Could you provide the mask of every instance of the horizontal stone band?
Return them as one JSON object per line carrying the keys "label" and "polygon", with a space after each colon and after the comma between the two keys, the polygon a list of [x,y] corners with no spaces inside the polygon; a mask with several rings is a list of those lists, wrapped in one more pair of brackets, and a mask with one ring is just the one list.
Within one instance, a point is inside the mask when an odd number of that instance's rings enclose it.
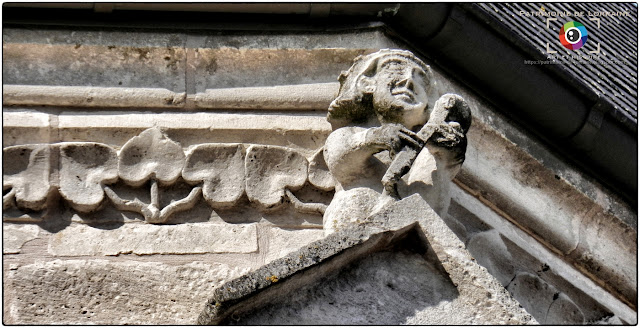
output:
{"label": "horizontal stone band", "polygon": [[141,224],[126,225],[116,230],[107,230],[94,228],[84,225],[77,225],[69,227],[59,233],[58,238],[51,238],[48,251],[55,256],[108,255],[115,255],[132,253],[138,255],[163,254],[237,253],[250,253],[258,251],[256,225],[226,225],[203,223],[193,223],[174,226],[161,226]]}
{"label": "horizontal stone band", "polygon": [[184,108],[187,104],[187,98],[192,99],[196,107],[206,109],[257,109],[280,110],[326,110],[338,91],[339,83],[325,83],[256,87],[209,89],[205,92],[187,96],[186,93],[177,93],[163,88],[128,88],[106,87],[64,86],[23,85],[3,85],[3,101],[5,106],[28,105],[62,106],[79,107],[138,108]]}
{"label": "horizontal stone band", "polygon": [[202,108],[235,109],[249,109],[312,110],[317,109],[326,110],[331,102],[336,97],[339,87],[339,82],[332,83],[324,83],[259,87],[209,89],[205,92],[196,94],[194,98],[197,107]]}

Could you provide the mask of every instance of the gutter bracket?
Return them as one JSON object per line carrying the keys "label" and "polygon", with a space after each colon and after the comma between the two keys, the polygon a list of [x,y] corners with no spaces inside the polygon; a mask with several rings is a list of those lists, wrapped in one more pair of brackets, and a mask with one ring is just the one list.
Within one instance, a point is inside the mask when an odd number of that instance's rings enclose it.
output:
{"label": "gutter bracket", "polygon": [[590,151],[593,147],[594,141],[601,127],[605,115],[610,109],[610,107],[602,97],[599,97],[597,102],[592,106],[585,122],[581,128],[570,139],[571,144],[581,151]]}

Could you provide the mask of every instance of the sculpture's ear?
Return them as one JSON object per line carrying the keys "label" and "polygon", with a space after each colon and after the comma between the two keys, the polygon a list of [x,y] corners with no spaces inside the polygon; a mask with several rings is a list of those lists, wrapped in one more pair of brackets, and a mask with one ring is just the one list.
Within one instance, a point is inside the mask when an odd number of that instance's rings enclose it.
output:
{"label": "sculpture's ear", "polygon": [[375,82],[374,78],[366,76],[367,75],[361,75],[356,82],[358,90],[362,92],[364,94],[372,94],[375,90],[376,89]]}

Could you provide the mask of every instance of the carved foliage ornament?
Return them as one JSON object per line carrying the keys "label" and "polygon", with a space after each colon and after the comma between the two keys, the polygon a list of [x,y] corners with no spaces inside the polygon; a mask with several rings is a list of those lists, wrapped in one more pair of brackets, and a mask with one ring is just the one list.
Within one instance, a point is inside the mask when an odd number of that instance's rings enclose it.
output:
{"label": "carved foliage ornament", "polygon": [[[266,210],[276,208],[288,200],[298,211],[323,213],[327,205],[312,203],[303,203],[292,194],[308,182],[320,190],[333,190],[334,182],[326,167],[321,150],[315,154],[310,161],[295,150],[277,146],[212,143],[193,146],[185,153],[180,145],[169,138],[159,128],[150,128],[129,140],[119,152],[105,144],[86,142],[63,143],[56,145],[22,145],[3,148],[3,206],[5,210],[11,208],[26,212],[43,211],[54,190],[77,211],[84,213],[95,211],[102,206],[106,195],[117,209],[141,214],[148,223],[164,223],[172,214],[192,208],[201,195],[212,208],[222,208],[234,206],[245,193],[251,202]],[[159,203],[161,188],[174,184],[181,176],[192,188],[188,195],[161,208]],[[137,188],[149,183],[150,202],[146,203],[136,198],[127,199],[119,194],[110,186],[121,180],[128,186]],[[52,152],[59,152],[59,179],[54,187],[50,182]],[[11,217],[5,215],[4,220],[39,219],[33,216]]]}

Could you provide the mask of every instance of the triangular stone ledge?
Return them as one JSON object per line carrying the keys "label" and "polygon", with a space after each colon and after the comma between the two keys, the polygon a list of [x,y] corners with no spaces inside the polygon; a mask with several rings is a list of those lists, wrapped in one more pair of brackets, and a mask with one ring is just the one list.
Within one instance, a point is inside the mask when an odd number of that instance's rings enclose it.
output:
{"label": "triangular stone ledge", "polygon": [[[442,299],[430,300],[432,309],[416,309],[410,321],[397,323],[435,324],[533,324],[537,323],[485,268],[479,266],[466,249],[464,245],[425,201],[416,194],[394,204],[370,217],[366,223],[330,234],[260,268],[216,288],[198,319],[198,324],[204,325],[217,324],[232,324],[237,321],[253,317],[262,317],[260,310],[282,303],[311,286],[319,286],[332,279],[345,279],[339,273],[347,268],[360,265],[365,257],[388,251],[417,253],[432,276],[438,276],[437,284],[448,285],[453,292],[444,297],[437,293]],[[329,316],[319,322],[305,322],[309,324],[321,324],[368,323],[356,321],[342,320]],[[272,318],[263,324],[305,324],[285,317]],[[424,296],[433,298],[433,293],[424,290]],[[419,298],[421,290],[415,290]]]}

